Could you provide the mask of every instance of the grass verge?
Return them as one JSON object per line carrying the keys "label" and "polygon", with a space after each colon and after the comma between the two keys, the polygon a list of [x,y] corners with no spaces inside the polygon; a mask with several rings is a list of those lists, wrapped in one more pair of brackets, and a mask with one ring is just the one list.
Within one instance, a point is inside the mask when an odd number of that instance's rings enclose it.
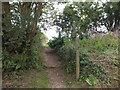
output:
{"label": "grass verge", "polygon": [[42,72],[38,72],[37,74],[33,79],[31,83],[32,88],[48,88],[48,82],[49,84],[47,74],[45,72],[41,71]]}

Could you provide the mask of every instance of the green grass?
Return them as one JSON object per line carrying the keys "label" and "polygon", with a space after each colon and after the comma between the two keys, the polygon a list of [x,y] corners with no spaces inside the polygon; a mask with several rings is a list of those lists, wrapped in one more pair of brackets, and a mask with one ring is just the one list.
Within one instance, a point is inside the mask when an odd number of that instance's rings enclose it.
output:
{"label": "green grass", "polygon": [[31,83],[32,88],[48,88],[48,83],[49,83],[47,75],[45,72],[39,72],[34,78]]}

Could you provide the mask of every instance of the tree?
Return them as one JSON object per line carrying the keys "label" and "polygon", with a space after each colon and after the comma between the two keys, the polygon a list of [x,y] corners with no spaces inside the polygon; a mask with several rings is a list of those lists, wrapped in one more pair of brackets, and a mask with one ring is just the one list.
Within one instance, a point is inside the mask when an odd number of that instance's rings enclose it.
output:
{"label": "tree", "polygon": [[93,3],[89,2],[83,3],[80,2],[80,3],[77,2],[76,4],[76,2],[72,4],[68,4],[65,8],[63,12],[63,15],[59,15],[54,22],[55,25],[57,25],[62,28],[62,32],[64,32],[66,36],[69,40],[69,42],[73,42],[68,44],[74,44],[72,43],[76,44],[74,46],[76,49],[76,80],[80,79],[79,78],[80,71],[80,67],[79,62],[80,62],[79,57],[80,56],[79,53],[79,49],[80,45],[78,45],[79,43],[79,39],[82,37],[83,33],[87,34],[87,29],[89,29],[93,27],[98,28],[96,27],[100,26],[102,19],[102,11],[100,5],[99,7],[99,3]]}
{"label": "tree", "polygon": [[104,10],[103,8],[105,16],[103,18],[103,22],[106,27],[108,31],[113,31],[116,27],[117,29],[120,23],[120,19],[119,21],[120,17],[120,8],[119,10],[120,6],[120,2],[106,2],[108,3],[104,3],[103,6]]}
{"label": "tree", "polygon": [[[2,4],[3,8],[2,16],[3,24],[2,22],[3,29],[2,27],[3,35],[2,43],[3,55],[3,66],[4,70],[8,69],[13,70],[17,69],[21,67],[23,68],[24,67],[28,68],[30,67],[37,63],[37,58],[35,58],[33,59],[27,56],[31,56],[34,52],[32,51],[33,47],[33,43],[35,42],[34,38],[36,38],[41,35],[42,38],[42,36],[41,34],[36,36],[37,33],[38,35],[38,22],[41,20],[39,19],[42,13],[42,7],[43,9],[42,2],[22,2],[16,1],[18,2],[10,2],[12,3],[7,2],[3,2]],[[18,60],[18,57],[23,57],[22,59],[20,58]],[[36,40],[40,40],[39,38]],[[28,65],[29,67],[27,67]]]}
{"label": "tree", "polygon": [[[30,44],[32,40],[35,35],[37,27],[38,27],[37,24],[39,22],[39,18],[42,13],[42,2],[22,2],[24,3],[18,2],[14,2],[10,4],[8,3],[3,3],[3,11],[4,15],[3,22],[3,34],[4,32],[3,39],[3,43],[5,48],[10,52],[14,52],[14,53],[18,52],[22,52],[26,49],[25,48],[29,49],[30,48]],[[33,7],[34,6],[36,7]],[[4,25],[5,24],[7,25]]]}

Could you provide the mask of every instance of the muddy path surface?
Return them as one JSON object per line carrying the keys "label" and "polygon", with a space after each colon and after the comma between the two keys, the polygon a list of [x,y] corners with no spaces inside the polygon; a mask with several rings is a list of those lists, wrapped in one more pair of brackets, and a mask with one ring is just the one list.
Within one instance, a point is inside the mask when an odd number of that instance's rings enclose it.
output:
{"label": "muddy path surface", "polygon": [[45,71],[47,72],[49,80],[49,88],[66,88],[65,82],[66,80],[66,76],[65,78],[64,72],[62,68],[63,65],[62,64],[59,57],[57,55],[54,51],[54,50],[49,48],[45,48],[44,51],[44,56],[46,61],[45,62],[45,68],[46,66]]}

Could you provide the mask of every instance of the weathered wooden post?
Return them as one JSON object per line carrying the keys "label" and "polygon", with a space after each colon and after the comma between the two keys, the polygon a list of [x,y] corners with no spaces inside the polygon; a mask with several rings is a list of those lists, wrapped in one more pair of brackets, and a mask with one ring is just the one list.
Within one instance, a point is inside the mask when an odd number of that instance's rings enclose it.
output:
{"label": "weathered wooden post", "polygon": [[79,54],[79,38],[77,34],[76,35],[76,81],[78,81],[80,74],[80,64],[79,61],[80,63]]}

